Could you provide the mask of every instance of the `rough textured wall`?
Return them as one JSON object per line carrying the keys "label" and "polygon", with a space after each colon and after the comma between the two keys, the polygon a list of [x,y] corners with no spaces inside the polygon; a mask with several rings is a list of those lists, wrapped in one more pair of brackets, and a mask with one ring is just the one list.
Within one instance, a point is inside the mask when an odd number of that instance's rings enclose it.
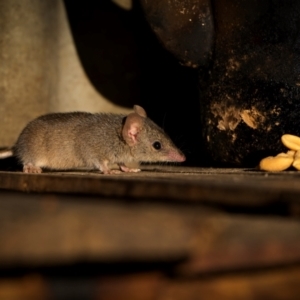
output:
{"label": "rough textured wall", "polygon": [[300,93],[299,86],[299,46],[300,40],[299,29],[300,1],[289,1],[227,0],[222,2],[214,1],[214,8],[216,31],[214,54],[214,59],[207,84],[200,101],[202,106],[203,121],[203,133],[207,149],[214,161],[240,165],[255,166],[261,158],[287,150],[281,143],[280,138],[284,133],[300,135],[300,118],[298,117]]}

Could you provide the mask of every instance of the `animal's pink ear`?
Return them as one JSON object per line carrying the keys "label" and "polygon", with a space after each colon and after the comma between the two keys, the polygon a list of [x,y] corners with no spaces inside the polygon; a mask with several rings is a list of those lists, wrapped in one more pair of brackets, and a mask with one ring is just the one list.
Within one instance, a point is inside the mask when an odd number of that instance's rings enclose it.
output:
{"label": "animal's pink ear", "polygon": [[133,110],[134,108],[134,112],[142,117],[146,118],[147,116],[146,112],[141,106],[135,105],[134,104]]}
{"label": "animal's pink ear", "polygon": [[132,146],[136,144],[137,142],[137,137],[142,128],[143,124],[143,119],[139,114],[135,113],[130,113],[126,118],[122,131],[122,135],[124,139],[129,146]]}

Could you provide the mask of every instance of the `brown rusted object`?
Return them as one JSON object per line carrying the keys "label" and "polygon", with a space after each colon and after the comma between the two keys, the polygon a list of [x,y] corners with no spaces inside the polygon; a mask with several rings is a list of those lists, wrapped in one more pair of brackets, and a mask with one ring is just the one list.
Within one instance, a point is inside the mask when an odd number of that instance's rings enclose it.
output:
{"label": "brown rusted object", "polygon": [[209,0],[187,0],[179,1],[157,0],[148,1],[144,0],[139,0],[142,6],[148,21],[153,30],[165,47],[181,61],[184,65],[195,68],[200,66],[204,66],[208,64],[212,54],[214,31],[214,25],[211,4]]}

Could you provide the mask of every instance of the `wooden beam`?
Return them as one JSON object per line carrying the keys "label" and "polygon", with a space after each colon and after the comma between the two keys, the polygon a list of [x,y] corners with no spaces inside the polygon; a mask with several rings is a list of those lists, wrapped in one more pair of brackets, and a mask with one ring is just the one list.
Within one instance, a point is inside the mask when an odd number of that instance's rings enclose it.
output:
{"label": "wooden beam", "polygon": [[282,204],[292,207],[296,210],[300,203],[300,187],[299,182],[300,172],[287,172],[279,174],[271,174],[250,170],[226,169],[227,170],[174,167],[156,167],[138,174],[104,175],[86,172],[59,172],[36,174],[26,174],[18,172],[0,172],[0,189],[27,192],[82,194],[98,195],[104,197],[110,197],[144,199],[159,199],[216,205],[224,205],[230,207],[247,207],[251,208]]}
{"label": "wooden beam", "polygon": [[[26,265],[44,265],[59,264],[63,265],[81,262],[118,262],[122,261],[133,262],[152,261],[173,262],[178,274],[190,275],[275,266],[300,262],[300,223],[296,220],[278,217],[264,217],[241,215],[230,215],[196,205],[152,202],[132,201],[85,196],[58,194],[28,194],[12,192],[2,192],[0,202],[0,267]],[[181,259],[185,259],[184,263],[178,264]]]}

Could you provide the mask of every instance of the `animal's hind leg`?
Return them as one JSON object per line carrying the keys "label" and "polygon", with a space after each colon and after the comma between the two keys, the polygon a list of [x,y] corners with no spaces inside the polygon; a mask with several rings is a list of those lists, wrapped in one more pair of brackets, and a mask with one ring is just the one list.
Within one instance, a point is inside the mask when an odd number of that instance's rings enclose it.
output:
{"label": "animal's hind leg", "polygon": [[29,164],[24,164],[23,168],[23,172],[26,173],[42,173],[42,169],[40,167],[36,166],[35,166],[31,163],[27,163]]}
{"label": "animal's hind leg", "polygon": [[134,168],[130,168],[124,165],[125,164],[120,164],[119,166],[122,171],[124,172],[128,172],[133,173],[140,172],[141,170],[142,169]]}
{"label": "animal's hind leg", "polygon": [[119,174],[122,172],[119,170],[111,170],[111,169],[108,165],[109,162],[106,160],[100,162],[96,162],[95,161],[94,166],[98,169],[104,174]]}

